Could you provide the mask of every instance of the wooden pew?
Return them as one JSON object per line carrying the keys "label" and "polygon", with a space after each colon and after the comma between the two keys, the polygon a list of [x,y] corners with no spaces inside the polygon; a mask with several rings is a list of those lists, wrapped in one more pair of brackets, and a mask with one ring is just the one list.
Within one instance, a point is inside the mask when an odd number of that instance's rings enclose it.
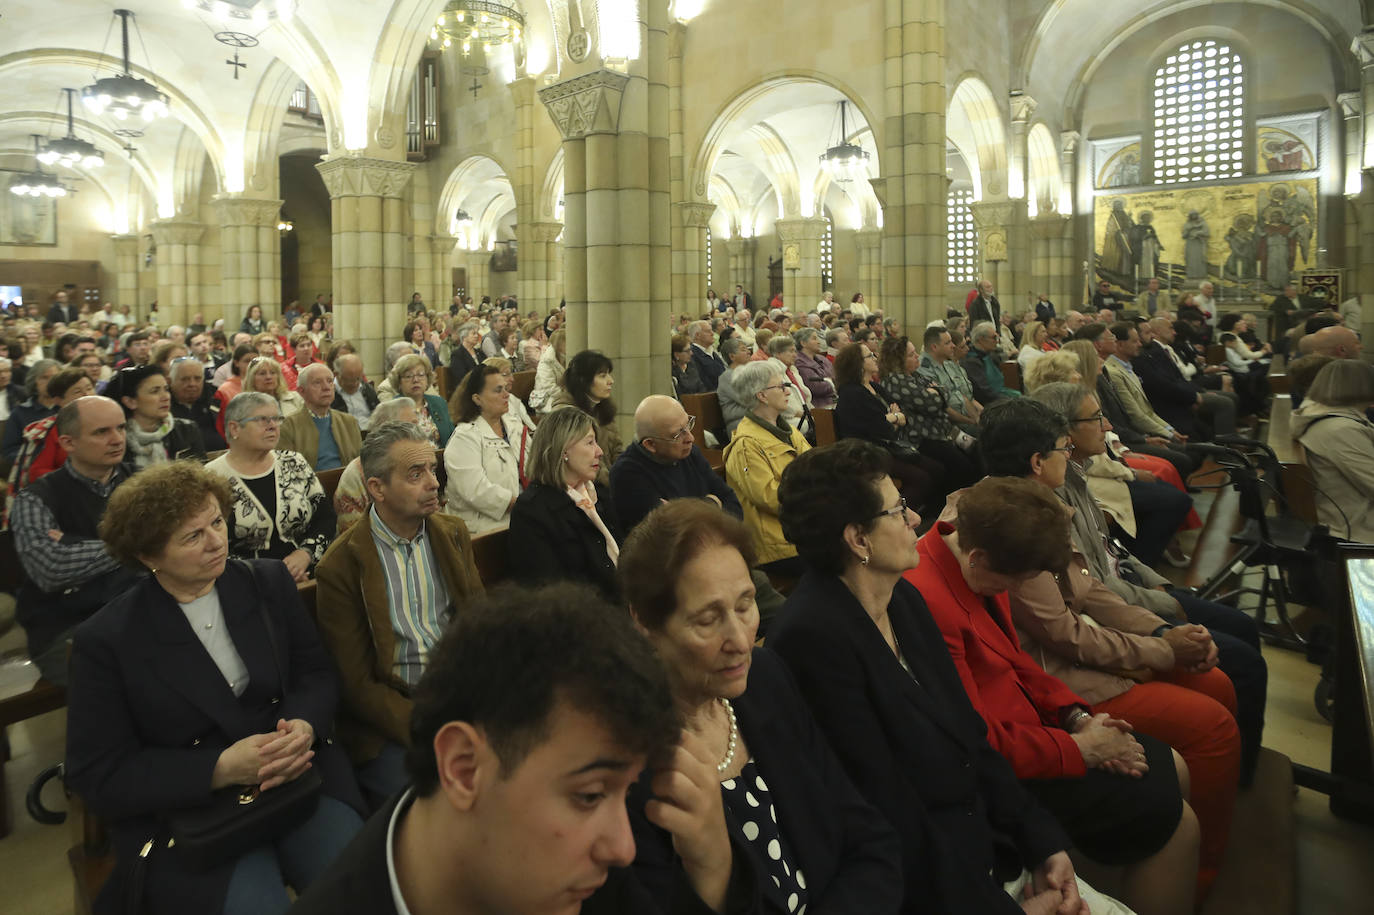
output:
{"label": "wooden pew", "polygon": [[509,561],[507,537],[509,530],[502,528],[477,535],[472,538],[474,561],[484,587],[490,588],[507,579]]}
{"label": "wooden pew", "polygon": [[1020,391],[1022,390],[1022,378],[1019,363],[1014,360],[1007,360],[1002,363],[1002,370],[1004,383],[1009,389]]}
{"label": "wooden pew", "polygon": [[333,504],[334,496],[344,469],[343,467],[321,471],[317,471],[316,475],[322,486],[329,504]]}
{"label": "wooden pew", "polygon": [[720,471],[724,466],[722,449],[707,447],[705,436],[706,432],[718,433],[725,425],[718,398],[714,392],[703,394],[682,395],[680,400],[686,412],[695,418],[694,439],[713,470]]}
{"label": "wooden pew", "polygon": [[529,397],[532,392],[536,378],[536,370],[529,370],[513,373],[511,383],[511,394],[517,397],[528,406]]}
{"label": "wooden pew", "polygon": [[1223,365],[1226,363],[1225,352],[1225,347],[1221,344],[1214,343],[1207,346],[1204,358],[1207,365]]}
{"label": "wooden pew", "polygon": [[814,408],[811,412],[815,423],[817,447],[834,443],[837,439],[834,421],[834,408]]}

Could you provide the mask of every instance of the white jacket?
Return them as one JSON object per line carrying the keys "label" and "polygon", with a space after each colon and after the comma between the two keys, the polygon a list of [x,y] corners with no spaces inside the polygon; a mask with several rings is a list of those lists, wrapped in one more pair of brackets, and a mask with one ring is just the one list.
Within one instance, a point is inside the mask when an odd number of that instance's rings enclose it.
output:
{"label": "white jacket", "polygon": [[562,387],[565,368],[558,360],[554,346],[548,346],[542,355],[536,369],[536,380],[528,401],[529,409],[539,413],[549,411],[552,399]]}
{"label": "white jacket", "polygon": [[475,534],[508,526],[511,502],[521,492],[519,460],[523,438],[527,454],[530,435],[518,417],[508,411],[502,418],[506,439],[495,434],[489,423],[482,419],[457,425],[445,448],[444,459],[447,478],[445,511],[463,519],[470,533]]}

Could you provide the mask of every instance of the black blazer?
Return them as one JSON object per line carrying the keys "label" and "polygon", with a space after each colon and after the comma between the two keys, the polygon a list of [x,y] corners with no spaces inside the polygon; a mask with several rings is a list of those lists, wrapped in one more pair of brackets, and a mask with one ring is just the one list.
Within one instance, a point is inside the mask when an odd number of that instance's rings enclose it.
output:
{"label": "black blazer", "polygon": [[1163,419],[1185,436],[1195,434],[1194,407],[1201,390],[1184,377],[1163,344],[1156,341],[1141,349],[1139,354],[1132,362],[1150,404]]}
{"label": "black blazer", "polygon": [[860,384],[840,385],[833,417],[838,438],[857,438],[876,443],[897,440],[896,428],[886,419],[887,405],[896,401],[878,382],[872,382],[876,397]]}
{"label": "black blazer", "polygon": [[[363,397],[369,413],[376,408],[380,401],[373,385],[367,382],[360,382],[359,391]],[[334,410],[351,415],[347,403],[342,392],[336,388],[336,396],[330,407]]]}
{"label": "black blazer", "polygon": [[902,912],[1020,913],[1020,906],[1002,890],[1000,882],[1068,847],[1069,841],[1054,819],[1022,788],[1008,762],[987,743],[985,724],[971,705],[939,631],[917,589],[899,580],[887,610],[902,654],[921,684],[906,673],[856,598],[839,579],[811,571],[799,581],[770,630],[768,644],[788,665],[820,728],[859,790],[897,829],[901,837],[906,886],[911,889]]}
{"label": "black blazer", "polygon": [[[207,802],[211,795],[211,774],[222,751],[244,736],[271,731],[279,718],[310,721],[317,736],[313,765],[323,780],[325,793],[365,812],[348,759],[332,739],[338,687],[334,668],[300,602],[294,582],[280,561],[252,561],[257,580],[244,562],[230,562],[216,585],[226,622],[251,679],[242,697],[235,697],[177,605],[152,576],[146,576],[76,629],[69,666],[66,784],[109,823],[118,862],[97,903],[96,912],[119,912],[128,897],[127,877],[140,847],[153,836],[166,834],[161,821],[168,811]],[[234,862],[204,872],[191,872],[161,843],[150,857],[145,895],[150,913],[219,912]],[[279,654],[274,663],[259,603],[265,600]],[[278,666],[289,682],[283,691]]]}
{"label": "black blazer", "polygon": [[720,376],[726,371],[726,366],[722,358],[716,354],[708,354],[694,344],[691,347],[691,364],[695,366],[700,380],[700,386],[701,392],[714,392],[717,388]]}
{"label": "black blazer", "polygon": [[[807,911],[869,915],[898,912],[903,888],[897,836],[852,784],[816,723],[782,662],[766,649],[755,649],[746,691],[732,702],[740,732],[773,799],[779,824],[791,852],[793,866],[804,871],[811,898]],[[647,773],[630,793],[629,808],[637,849],[635,868],[642,882],[652,890],[667,891],[681,870],[669,833],[649,823],[643,809],[650,796]],[[785,901],[766,896],[774,891],[760,852],[748,843],[740,823],[726,807],[726,821],[733,845],[751,856],[758,886],[765,890],[764,911],[786,913]]]}
{"label": "black blazer", "polygon": [[[568,495],[565,490],[533,482],[517,499],[511,513],[508,538],[510,569],[518,571],[522,580],[532,585],[566,581],[577,581],[594,585],[612,603],[619,603],[619,589],[615,565],[609,558],[604,537],[586,514]],[[614,538],[620,539],[613,503],[606,489],[597,484],[597,513]]]}
{"label": "black blazer", "polygon": [[[396,915],[386,860],[386,840],[391,819],[402,795],[396,795],[367,821],[363,829],[333,863],[292,906],[289,915]],[[711,915],[715,911],[707,907],[693,892],[677,890],[669,896],[651,896],[637,880],[630,868],[610,868],[605,884],[581,906],[581,915]],[[752,880],[752,871],[736,868],[743,878],[737,882],[734,877],[727,898],[726,915],[754,915],[759,912],[757,895],[749,896],[745,879]]]}
{"label": "black blazer", "polygon": [[970,330],[979,323],[987,321],[993,323],[1000,334],[1000,326],[1001,308],[1000,303],[996,296],[984,297],[981,293],[971,302],[969,310],[969,326]]}
{"label": "black blazer", "polygon": [[1056,316],[1056,312],[1055,307],[1051,301],[1047,300],[1037,302],[1035,306],[1036,319],[1048,326],[1050,320]]}
{"label": "black blazer", "polygon": [[448,368],[451,387],[455,392],[465,376],[484,360],[480,348],[475,359],[463,345],[452,347],[450,364]]}

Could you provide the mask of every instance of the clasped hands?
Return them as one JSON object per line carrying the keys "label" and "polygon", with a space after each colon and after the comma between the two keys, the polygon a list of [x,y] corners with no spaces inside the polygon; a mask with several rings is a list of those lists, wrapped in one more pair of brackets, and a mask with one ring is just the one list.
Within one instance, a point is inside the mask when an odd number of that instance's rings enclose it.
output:
{"label": "clasped hands", "polygon": [[1136,740],[1132,733],[1133,727],[1125,720],[1113,718],[1108,713],[1099,713],[1080,721],[1072,735],[1083,757],[1086,766],[1121,775],[1140,778],[1149,770],[1143,746]]}
{"label": "clasped hands", "polygon": [[216,789],[232,785],[257,785],[260,791],[266,791],[291,781],[298,777],[311,767],[314,754],[312,748],[315,737],[313,727],[303,719],[279,719],[274,732],[250,735],[236,742],[223,751],[217,761],[212,777],[212,788]]}
{"label": "clasped hands", "polygon": [[1208,630],[1203,626],[1196,624],[1186,624],[1167,629],[1161,636],[1174,652],[1176,666],[1186,672],[1196,674],[1205,673],[1216,667],[1219,659],[1219,651]]}

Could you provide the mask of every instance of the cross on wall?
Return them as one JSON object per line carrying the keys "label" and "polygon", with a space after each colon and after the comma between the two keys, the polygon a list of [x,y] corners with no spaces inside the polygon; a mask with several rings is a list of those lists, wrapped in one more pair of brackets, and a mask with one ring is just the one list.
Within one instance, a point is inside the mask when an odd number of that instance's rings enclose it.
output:
{"label": "cross on wall", "polygon": [[247,64],[240,61],[237,49],[232,60],[225,59],[225,64],[231,66],[234,80],[238,80],[242,69],[246,69]]}

